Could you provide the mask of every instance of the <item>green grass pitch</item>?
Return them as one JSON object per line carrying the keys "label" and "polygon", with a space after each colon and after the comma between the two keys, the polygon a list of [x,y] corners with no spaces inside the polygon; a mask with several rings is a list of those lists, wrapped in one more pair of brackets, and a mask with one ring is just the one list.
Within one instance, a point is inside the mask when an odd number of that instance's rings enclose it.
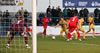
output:
{"label": "green grass pitch", "polygon": [[26,48],[24,41],[24,38],[22,37],[14,37],[13,41],[11,43],[10,48],[6,48],[6,46],[8,39],[7,37],[0,37],[0,53],[32,53],[32,39],[33,38],[29,37],[29,44],[31,48]]}
{"label": "green grass pitch", "polygon": [[[100,53],[100,36],[96,36],[96,38],[92,38],[91,36],[86,37],[87,39],[88,40],[83,40],[81,41],[77,40],[73,40],[69,42],[68,42],[65,40],[64,40],[58,36],[58,38],[57,36],[55,40],[51,40],[53,39],[51,37],[47,37],[43,38],[39,36],[37,39],[37,53]],[[81,36],[81,38],[82,38],[82,37]]]}

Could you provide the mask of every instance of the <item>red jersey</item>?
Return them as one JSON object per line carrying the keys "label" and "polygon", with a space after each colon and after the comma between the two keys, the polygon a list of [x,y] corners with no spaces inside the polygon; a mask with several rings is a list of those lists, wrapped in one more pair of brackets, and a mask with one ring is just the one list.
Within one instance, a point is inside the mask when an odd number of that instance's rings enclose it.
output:
{"label": "red jersey", "polygon": [[77,25],[77,22],[80,20],[76,17],[71,17],[70,20],[69,26],[70,25],[74,27],[78,26]]}
{"label": "red jersey", "polygon": [[49,20],[48,18],[43,18],[42,20],[43,26],[46,30]]}
{"label": "red jersey", "polygon": [[47,24],[49,21],[49,19],[47,18],[43,18],[42,21],[42,23]]}

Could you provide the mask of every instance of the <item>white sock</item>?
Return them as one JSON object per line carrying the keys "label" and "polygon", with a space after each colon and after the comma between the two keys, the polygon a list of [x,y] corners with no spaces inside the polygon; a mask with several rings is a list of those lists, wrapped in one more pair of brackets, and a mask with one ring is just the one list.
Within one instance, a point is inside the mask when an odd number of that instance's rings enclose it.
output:
{"label": "white sock", "polygon": [[10,44],[7,44],[8,47]]}
{"label": "white sock", "polygon": [[26,46],[29,46],[27,43]]}

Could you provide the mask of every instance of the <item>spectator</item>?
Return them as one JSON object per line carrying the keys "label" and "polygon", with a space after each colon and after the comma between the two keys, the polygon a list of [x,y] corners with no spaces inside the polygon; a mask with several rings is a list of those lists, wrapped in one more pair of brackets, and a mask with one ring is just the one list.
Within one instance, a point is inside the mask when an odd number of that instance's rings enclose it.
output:
{"label": "spectator", "polygon": [[53,25],[53,22],[51,18],[50,17],[49,22],[50,26]]}
{"label": "spectator", "polygon": [[29,12],[26,10],[25,9],[24,16],[24,17],[28,17],[29,16]]}
{"label": "spectator", "polygon": [[57,6],[54,12],[55,16],[53,17],[59,17],[59,12]]}
{"label": "spectator", "polygon": [[4,10],[3,15],[3,17],[6,17],[6,12]]}
{"label": "spectator", "polygon": [[51,12],[52,16],[55,17],[55,10],[53,5]]}
{"label": "spectator", "polygon": [[2,17],[2,11],[0,9],[0,17]]}
{"label": "spectator", "polygon": [[80,11],[79,10],[79,15],[80,17],[84,17],[84,9],[82,7]]}
{"label": "spectator", "polygon": [[57,20],[54,22],[56,26],[59,22],[59,19],[55,19]]}
{"label": "spectator", "polygon": [[11,24],[11,19],[9,15],[6,19],[6,24]]}
{"label": "spectator", "polygon": [[99,17],[96,17],[94,21],[96,23],[100,23],[100,21]]}
{"label": "spectator", "polygon": [[74,13],[78,15],[78,11],[76,7],[74,10]]}
{"label": "spectator", "polygon": [[60,10],[59,17],[63,17],[63,12],[61,11]]}
{"label": "spectator", "polygon": [[20,11],[21,12],[21,16],[24,16],[24,11],[23,6]]}
{"label": "spectator", "polygon": [[66,17],[67,17],[67,11],[66,6],[63,10],[63,16]]}
{"label": "spectator", "polygon": [[19,15],[20,17],[20,12],[18,11],[15,15],[15,16],[17,20]]}
{"label": "spectator", "polygon": [[9,17],[10,15],[10,14],[7,9],[5,13],[6,15],[4,16]]}
{"label": "spectator", "polygon": [[71,11],[69,7],[67,10],[67,16],[70,17],[71,17]]}
{"label": "spectator", "polygon": [[39,17],[44,17],[44,13],[40,12]]}
{"label": "spectator", "polygon": [[49,17],[50,16],[51,18],[51,9],[49,5],[46,11],[47,16]]}
{"label": "spectator", "polygon": [[94,13],[94,14],[96,18],[100,10],[99,10],[97,6],[96,9],[95,8]]}
{"label": "spectator", "polygon": [[97,16],[100,20],[100,9]]}
{"label": "spectator", "polygon": [[61,11],[61,9],[59,5],[58,7],[58,13],[62,12]]}
{"label": "spectator", "polygon": [[18,13],[20,17],[21,15],[21,10],[18,10]]}
{"label": "spectator", "polygon": [[88,9],[86,8],[84,8],[84,17],[87,17],[89,13]]}
{"label": "spectator", "polygon": [[74,13],[74,9],[72,7],[71,12],[71,17],[73,17]]}

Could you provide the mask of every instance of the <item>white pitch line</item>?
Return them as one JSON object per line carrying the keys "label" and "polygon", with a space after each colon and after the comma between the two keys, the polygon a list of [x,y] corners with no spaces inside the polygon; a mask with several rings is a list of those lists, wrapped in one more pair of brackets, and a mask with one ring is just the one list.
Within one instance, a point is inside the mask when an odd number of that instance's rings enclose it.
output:
{"label": "white pitch line", "polygon": [[82,45],[93,46],[100,46],[100,45],[95,44],[91,44],[83,43],[71,43],[74,44],[78,44]]}

